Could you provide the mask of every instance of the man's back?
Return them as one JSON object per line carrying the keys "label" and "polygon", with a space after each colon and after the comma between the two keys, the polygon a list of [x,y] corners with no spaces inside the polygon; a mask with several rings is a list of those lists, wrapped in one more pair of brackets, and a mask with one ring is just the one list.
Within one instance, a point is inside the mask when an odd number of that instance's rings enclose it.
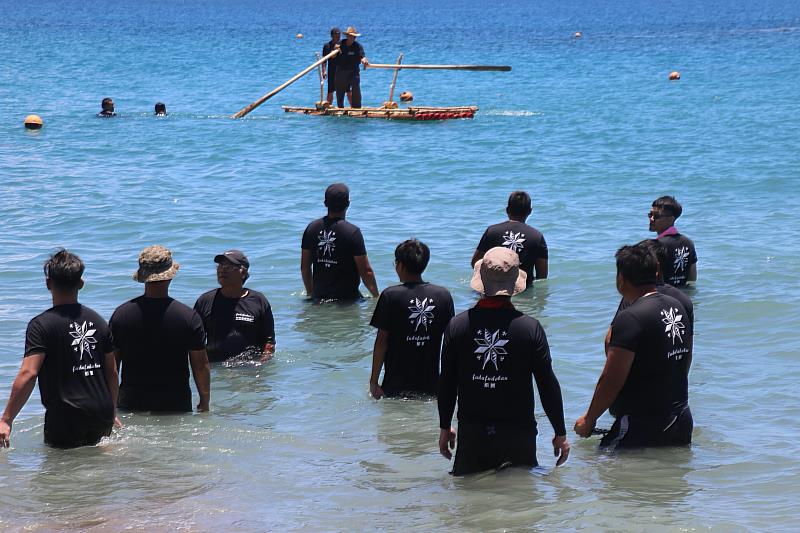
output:
{"label": "man's back", "polygon": [[26,356],[38,353],[44,354],[45,358],[38,375],[39,387],[43,404],[48,411],[64,414],[77,411],[109,423],[113,421],[114,410],[105,376],[105,355],[113,351],[109,329],[104,321],[96,312],[78,303],[55,306],[31,320],[27,328],[25,352]]}
{"label": "man's back", "polygon": [[676,287],[681,287],[686,285],[690,267],[697,263],[697,256],[693,242],[687,237],[679,233],[674,233],[661,236],[657,239],[666,247],[667,260],[664,266],[663,277],[665,282]]}
{"label": "man's back", "polygon": [[613,322],[610,345],[634,352],[634,360],[626,381],[611,409],[614,416],[629,415],[642,415],[658,417],[667,417],[683,410],[688,404],[688,365],[690,360],[693,331],[684,306],[676,299],[661,293],[652,293],[638,299],[626,309],[620,312]]}
{"label": "man's back", "polygon": [[332,219],[326,216],[309,224],[304,233],[302,241],[302,248],[311,252],[313,279],[313,299],[356,299],[362,297],[358,289],[360,280],[354,257],[367,255],[363,237],[359,228],[345,220],[340,218]]}
{"label": "man's back", "polygon": [[205,333],[199,315],[187,306],[171,298],[152,298],[141,296],[120,306],[114,313],[110,322],[115,346],[120,355],[122,363],[122,377],[119,405],[129,409],[172,411],[191,411],[191,392],[189,384],[189,372],[188,351],[204,349]]}
{"label": "man's back", "polygon": [[389,332],[388,346],[385,358],[385,374],[381,387],[386,395],[391,396],[406,392],[416,392],[435,395],[439,374],[439,359],[442,335],[454,312],[452,297],[447,289],[427,282],[417,283],[410,282],[385,289],[378,300],[371,322],[372,326]]}
{"label": "man's back", "polygon": [[[551,412],[563,424],[560,390],[552,372],[550,354],[545,333],[538,321],[514,309],[489,309],[473,308],[456,316],[450,323],[445,333],[442,354],[442,374],[440,390],[440,418],[442,413],[442,395],[448,396],[457,385],[458,393],[458,421],[477,422],[506,422],[535,427],[532,374],[536,375],[541,394],[543,381],[553,379],[559,398],[541,398],[545,408],[551,406],[562,414]],[[441,422],[449,424],[449,420]]]}
{"label": "man's back", "polygon": [[500,246],[510,249],[519,255],[521,269],[526,272],[528,285],[536,278],[534,269],[537,259],[548,259],[548,249],[543,233],[523,222],[509,220],[488,227],[481,239],[477,248],[484,253],[493,247]]}

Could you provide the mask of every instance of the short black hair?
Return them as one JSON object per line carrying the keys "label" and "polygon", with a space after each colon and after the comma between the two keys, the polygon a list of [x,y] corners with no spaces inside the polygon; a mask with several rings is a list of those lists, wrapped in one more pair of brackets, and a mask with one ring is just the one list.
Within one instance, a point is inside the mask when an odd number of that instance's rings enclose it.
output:
{"label": "short black hair", "polygon": [[682,213],[682,205],[672,196],[661,196],[652,203],[652,207],[665,211],[672,215],[676,219],[680,217]]}
{"label": "short black hair", "polygon": [[76,288],[79,284],[85,268],[84,264],[78,256],[62,248],[56,251],[44,264],[44,270],[45,276],[57,289],[66,290],[71,290]]}
{"label": "short black hair", "polygon": [[341,35],[341,31],[339,27],[334,27],[330,30],[330,34],[332,37],[336,34],[337,34]]}
{"label": "short black hair", "polygon": [[409,273],[419,275],[423,273],[427,266],[430,258],[430,252],[428,246],[416,239],[410,239],[399,244],[395,250],[395,259],[398,263],[402,264]]}
{"label": "short black hair", "polygon": [[625,245],[620,248],[615,255],[616,260],[617,272],[627,281],[637,286],[655,285],[657,280],[657,268],[658,261],[655,254],[648,248],[644,246],[635,246]]}
{"label": "short black hair", "polygon": [[531,199],[527,192],[521,191],[514,191],[509,195],[507,210],[508,214],[515,216],[528,216],[532,212]]}
{"label": "short black hair", "polygon": [[656,257],[658,263],[662,271],[662,273],[667,262],[667,247],[662,242],[657,239],[646,239],[641,241],[636,245],[644,248],[652,252]]}
{"label": "short black hair", "polygon": [[107,97],[103,99],[101,103],[101,107],[105,108],[107,104],[108,105],[113,103],[113,102],[112,98],[108,97]]}
{"label": "short black hair", "polygon": [[166,113],[166,106],[163,102],[159,102],[155,104],[155,112],[158,113],[163,112],[161,113]]}

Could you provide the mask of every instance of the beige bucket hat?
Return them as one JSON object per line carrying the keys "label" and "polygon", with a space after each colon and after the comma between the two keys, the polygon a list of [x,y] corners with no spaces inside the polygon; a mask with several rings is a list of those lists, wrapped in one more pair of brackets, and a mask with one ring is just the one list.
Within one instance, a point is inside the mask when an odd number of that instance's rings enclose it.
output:
{"label": "beige bucket hat", "polygon": [[171,251],[165,247],[160,245],[154,245],[146,248],[139,254],[139,268],[133,275],[133,280],[144,283],[170,280],[174,278],[181,265],[173,261]]}
{"label": "beige bucket hat", "polygon": [[355,27],[351,26],[348,26],[344,33],[346,35],[351,35],[355,37],[359,37],[362,35],[361,34],[357,32]]}
{"label": "beige bucket hat", "polygon": [[487,251],[482,259],[476,262],[470,287],[487,297],[496,296],[512,296],[523,292],[526,288],[527,273],[519,268],[520,263],[518,253],[503,247],[496,247]]}

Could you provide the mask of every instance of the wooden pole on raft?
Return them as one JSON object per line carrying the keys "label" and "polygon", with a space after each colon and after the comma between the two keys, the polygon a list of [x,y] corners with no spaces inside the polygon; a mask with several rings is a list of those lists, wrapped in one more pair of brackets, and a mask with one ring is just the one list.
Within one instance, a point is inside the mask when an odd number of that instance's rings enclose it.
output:
{"label": "wooden pole on raft", "polygon": [[324,62],[340,53],[338,49],[318,60],[308,67],[294,76],[278,87],[274,89],[251,104],[243,108],[235,114],[230,117],[233,118],[242,118],[269,99],[293,83]]}
{"label": "wooden pole on raft", "polygon": [[[317,68],[318,68],[319,77],[320,81],[320,104],[325,101],[324,88],[324,81],[322,69],[322,63],[320,63]],[[315,54],[318,60],[320,59],[320,55],[318,51]]]}
{"label": "wooden pole on raft", "polygon": [[[388,101],[393,103],[393,97],[396,85],[397,78],[399,73],[400,69],[396,69],[394,74],[390,88],[390,92]],[[399,66],[401,64],[404,54],[400,53],[397,60],[397,65]]]}
{"label": "wooden pole on raft", "polygon": [[392,64],[374,64],[370,63],[364,67],[366,68],[391,69],[412,69],[447,70],[459,70],[482,71],[510,71],[512,67],[508,66],[476,65],[431,65],[409,64],[404,65]]}

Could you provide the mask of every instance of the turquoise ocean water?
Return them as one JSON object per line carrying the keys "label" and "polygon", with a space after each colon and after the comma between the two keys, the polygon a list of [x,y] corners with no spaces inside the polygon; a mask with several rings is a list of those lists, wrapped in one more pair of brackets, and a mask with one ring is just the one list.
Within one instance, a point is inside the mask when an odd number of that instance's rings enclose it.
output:
{"label": "turquoise ocean water", "polygon": [[[366,2],[338,6],[328,2],[184,1],[99,2],[6,0],[0,9],[0,401],[4,404],[22,356],[26,322],[49,305],[40,264],[59,245],[78,252],[87,263],[82,301],[108,317],[116,306],[142,291],[131,279],[139,249],[156,242],[171,247],[182,266],[171,293],[188,304],[215,284],[212,256],[232,246],[246,251],[252,263],[250,286],[266,293],[276,313],[278,351],[266,366],[214,367],[211,414],[179,416],[125,415],[126,427],[97,448],[55,451],[42,445],[43,410],[36,391],[14,425],[13,448],[0,453],[0,529],[200,531],[421,529],[468,530],[794,531],[799,489],[800,253],[796,244],[800,193],[800,85],[800,5],[790,1],[548,2]],[[392,261],[395,244],[413,235],[429,244],[433,256],[426,278],[452,289],[458,312],[474,303],[468,262],[485,226],[501,220],[508,192],[524,188],[534,196],[532,223],[543,231],[550,247],[550,278],[514,300],[519,308],[541,320],[546,329],[563,391],[568,428],[585,409],[603,362],[602,338],[616,306],[613,254],[619,246],[648,237],[646,213],[653,198],[674,193],[685,207],[678,226],[696,242],[699,259],[695,299],[696,337],[689,396],[697,427],[692,448],[609,455],[596,451],[596,439],[575,441],[569,463],[552,472],[551,429],[540,413],[539,468],[453,480],[438,450],[435,403],[370,400],[367,386],[374,333],[368,325],[375,300],[352,306],[312,306],[304,300],[299,270],[300,237],[306,224],[323,213],[322,190],[332,181],[346,181],[353,192],[349,219],[362,228],[381,289],[396,282]],[[412,90],[419,105],[479,105],[476,119],[410,124],[286,115],[279,105],[310,105],[320,97],[315,73],[290,87],[242,121],[226,118],[314,61],[331,25],[355,25],[371,61],[390,63],[403,51],[407,63],[487,63],[512,65],[511,73],[401,72],[396,91]],[[365,106],[386,101],[391,73],[372,70],[361,75]],[[119,116],[112,121],[94,118],[103,97],[113,96]],[[44,130],[27,132],[21,122],[29,112],[43,116]],[[167,103],[168,118],[151,117],[155,101]],[[671,70],[681,71],[680,82],[667,82]]]}

